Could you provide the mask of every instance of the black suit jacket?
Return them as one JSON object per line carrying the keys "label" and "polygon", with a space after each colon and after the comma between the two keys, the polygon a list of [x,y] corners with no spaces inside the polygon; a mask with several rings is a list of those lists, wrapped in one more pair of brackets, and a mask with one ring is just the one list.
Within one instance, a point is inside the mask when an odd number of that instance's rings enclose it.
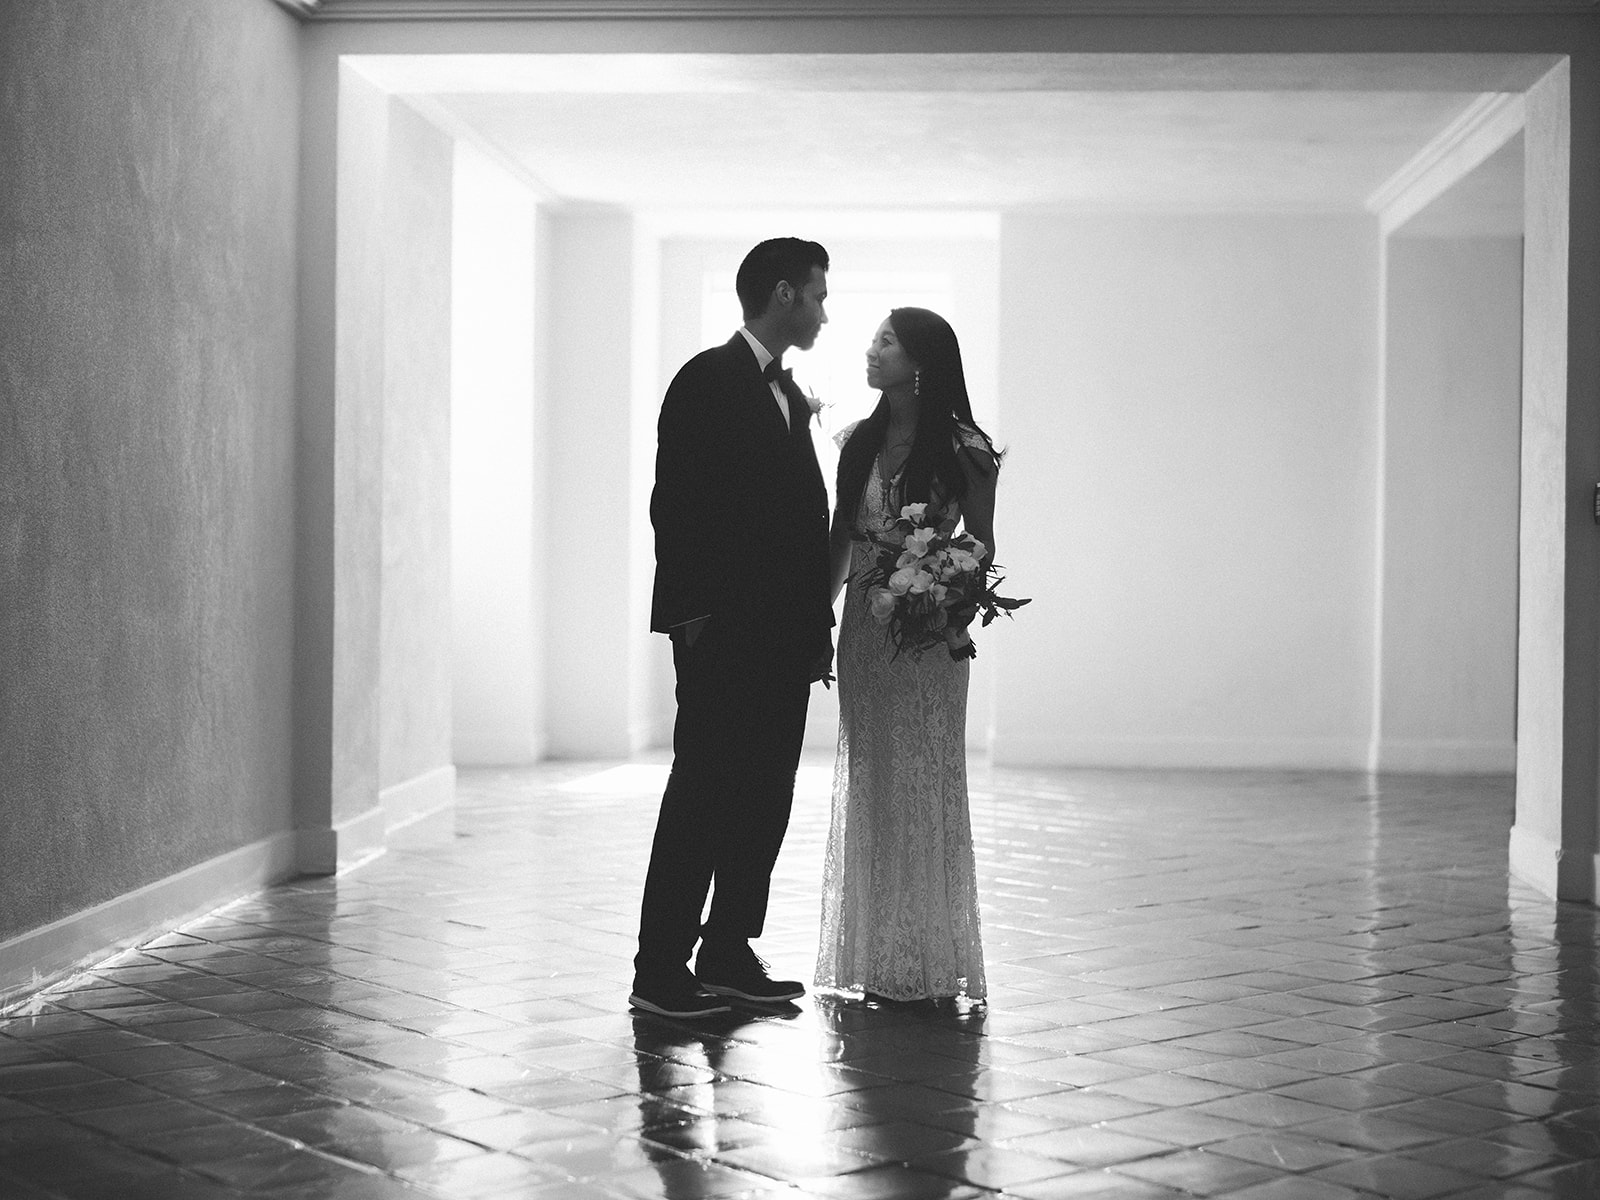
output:
{"label": "black suit jacket", "polygon": [[662,632],[701,616],[709,616],[716,627],[754,635],[761,641],[813,656],[828,650],[833,616],[829,592],[827,495],[810,434],[811,413],[795,385],[786,385],[791,419],[787,427],[748,343],[737,331],[727,344],[697,354],[678,373],[666,392],[658,424],[658,450],[651,510],[657,561],[650,628]]}

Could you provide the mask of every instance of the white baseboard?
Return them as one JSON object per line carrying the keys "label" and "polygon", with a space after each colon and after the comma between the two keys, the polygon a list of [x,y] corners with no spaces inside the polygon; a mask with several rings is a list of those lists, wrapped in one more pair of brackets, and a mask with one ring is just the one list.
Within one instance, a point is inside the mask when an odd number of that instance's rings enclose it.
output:
{"label": "white baseboard", "polygon": [[52,982],[176,926],[299,873],[299,838],[288,830],[211,859],[80,912],[0,942],[0,1011]]}
{"label": "white baseboard", "polygon": [[999,733],[992,741],[991,760],[995,766],[1053,766],[1132,769],[1287,769],[1366,770],[1368,750],[1366,742],[1350,739],[1110,738],[1068,738],[1021,737]]}
{"label": "white baseboard", "polygon": [[457,732],[452,744],[452,759],[457,766],[516,767],[536,764],[546,758],[546,747],[543,737],[524,741],[503,737],[475,736],[469,732]]}
{"label": "white baseboard", "polygon": [[411,845],[430,840],[447,839],[454,834],[456,787],[456,769],[454,765],[445,765],[423,773],[403,782],[380,790],[379,804],[384,813],[386,840],[392,842],[399,836]]}
{"label": "white baseboard", "polygon": [[333,875],[353,869],[382,853],[387,843],[387,816],[381,804],[375,805],[330,829],[302,829],[297,831],[300,872],[310,875]]}
{"label": "white baseboard", "polygon": [[1515,823],[1510,831],[1508,850],[1509,867],[1512,876],[1530,885],[1548,897],[1555,898],[1560,890],[1560,866],[1563,853],[1560,845],[1522,823]]}
{"label": "white baseboard", "polygon": [[628,727],[629,756],[651,748],[656,744],[654,740],[660,723],[653,718],[646,717],[630,720]]}
{"label": "white baseboard", "polygon": [[546,757],[554,760],[597,761],[624,761],[630,758],[638,747],[633,744],[637,733],[633,726],[612,730],[589,728],[560,731],[546,743]]}
{"label": "white baseboard", "polygon": [[424,819],[440,811],[455,806],[456,770],[455,765],[446,765],[422,773],[410,779],[383,789],[379,793],[379,803],[385,814],[387,828],[391,831]]}
{"label": "white baseboard", "polygon": [[1516,769],[1516,746],[1514,741],[1497,742],[1455,740],[1390,739],[1378,743],[1373,756],[1374,769],[1380,772],[1457,775],[1512,774]]}
{"label": "white baseboard", "polygon": [[88,909],[0,942],[0,1012],[57,980],[224,905],[301,874],[324,875],[346,872],[380,855],[389,844],[413,845],[452,835],[454,828],[456,769],[447,764],[380,792],[377,804],[333,828],[284,831],[209,860]]}

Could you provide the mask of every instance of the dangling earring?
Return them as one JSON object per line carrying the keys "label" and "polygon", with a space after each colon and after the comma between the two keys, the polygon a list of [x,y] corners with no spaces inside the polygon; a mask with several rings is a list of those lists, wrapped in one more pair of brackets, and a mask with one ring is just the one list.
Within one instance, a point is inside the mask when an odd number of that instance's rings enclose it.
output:
{"label": "dangling earring", "polygon": [[920,397],[920,368],[914,371],[914,386],[913,393],[914,397]]}

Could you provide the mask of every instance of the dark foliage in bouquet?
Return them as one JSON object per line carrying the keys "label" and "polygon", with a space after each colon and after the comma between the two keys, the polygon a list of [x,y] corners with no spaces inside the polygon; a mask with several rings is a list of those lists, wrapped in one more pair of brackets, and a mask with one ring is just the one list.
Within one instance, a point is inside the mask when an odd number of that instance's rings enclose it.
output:
{"label": "dark foliage in bouquet", "polygon": [[956,532],[957,521],[930,512],[927,503],[902,506],[900,518],[886,529],[853,534],[874,547],[874,560],[858,577],[866,591],[870,611],[895,644],[895,658],[906,651],[918,658],[924,651],[944,645],[954,660],[974,658],[978,650],[965,629],[975,618],[985,627],[1002,614],[1010,618],[1014,610],[1031,602],[1028,598],[1017,599],[1000,596],[997,589],[1005,581],[995,565],[982,562],[988,549],[969,534]]}

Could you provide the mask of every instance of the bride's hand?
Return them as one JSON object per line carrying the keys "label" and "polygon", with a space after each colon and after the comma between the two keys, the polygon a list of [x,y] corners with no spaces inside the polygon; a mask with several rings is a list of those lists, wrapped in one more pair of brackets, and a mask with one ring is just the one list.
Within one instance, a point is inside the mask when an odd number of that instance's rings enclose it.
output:
{"label": "bride's hand", "polygon": [[968,628],[970,621],[963,620],[958,623],[953,622],[945,627],[942,632],[947,645],[954,649],[960,649],[970,644],[972,640]]}

